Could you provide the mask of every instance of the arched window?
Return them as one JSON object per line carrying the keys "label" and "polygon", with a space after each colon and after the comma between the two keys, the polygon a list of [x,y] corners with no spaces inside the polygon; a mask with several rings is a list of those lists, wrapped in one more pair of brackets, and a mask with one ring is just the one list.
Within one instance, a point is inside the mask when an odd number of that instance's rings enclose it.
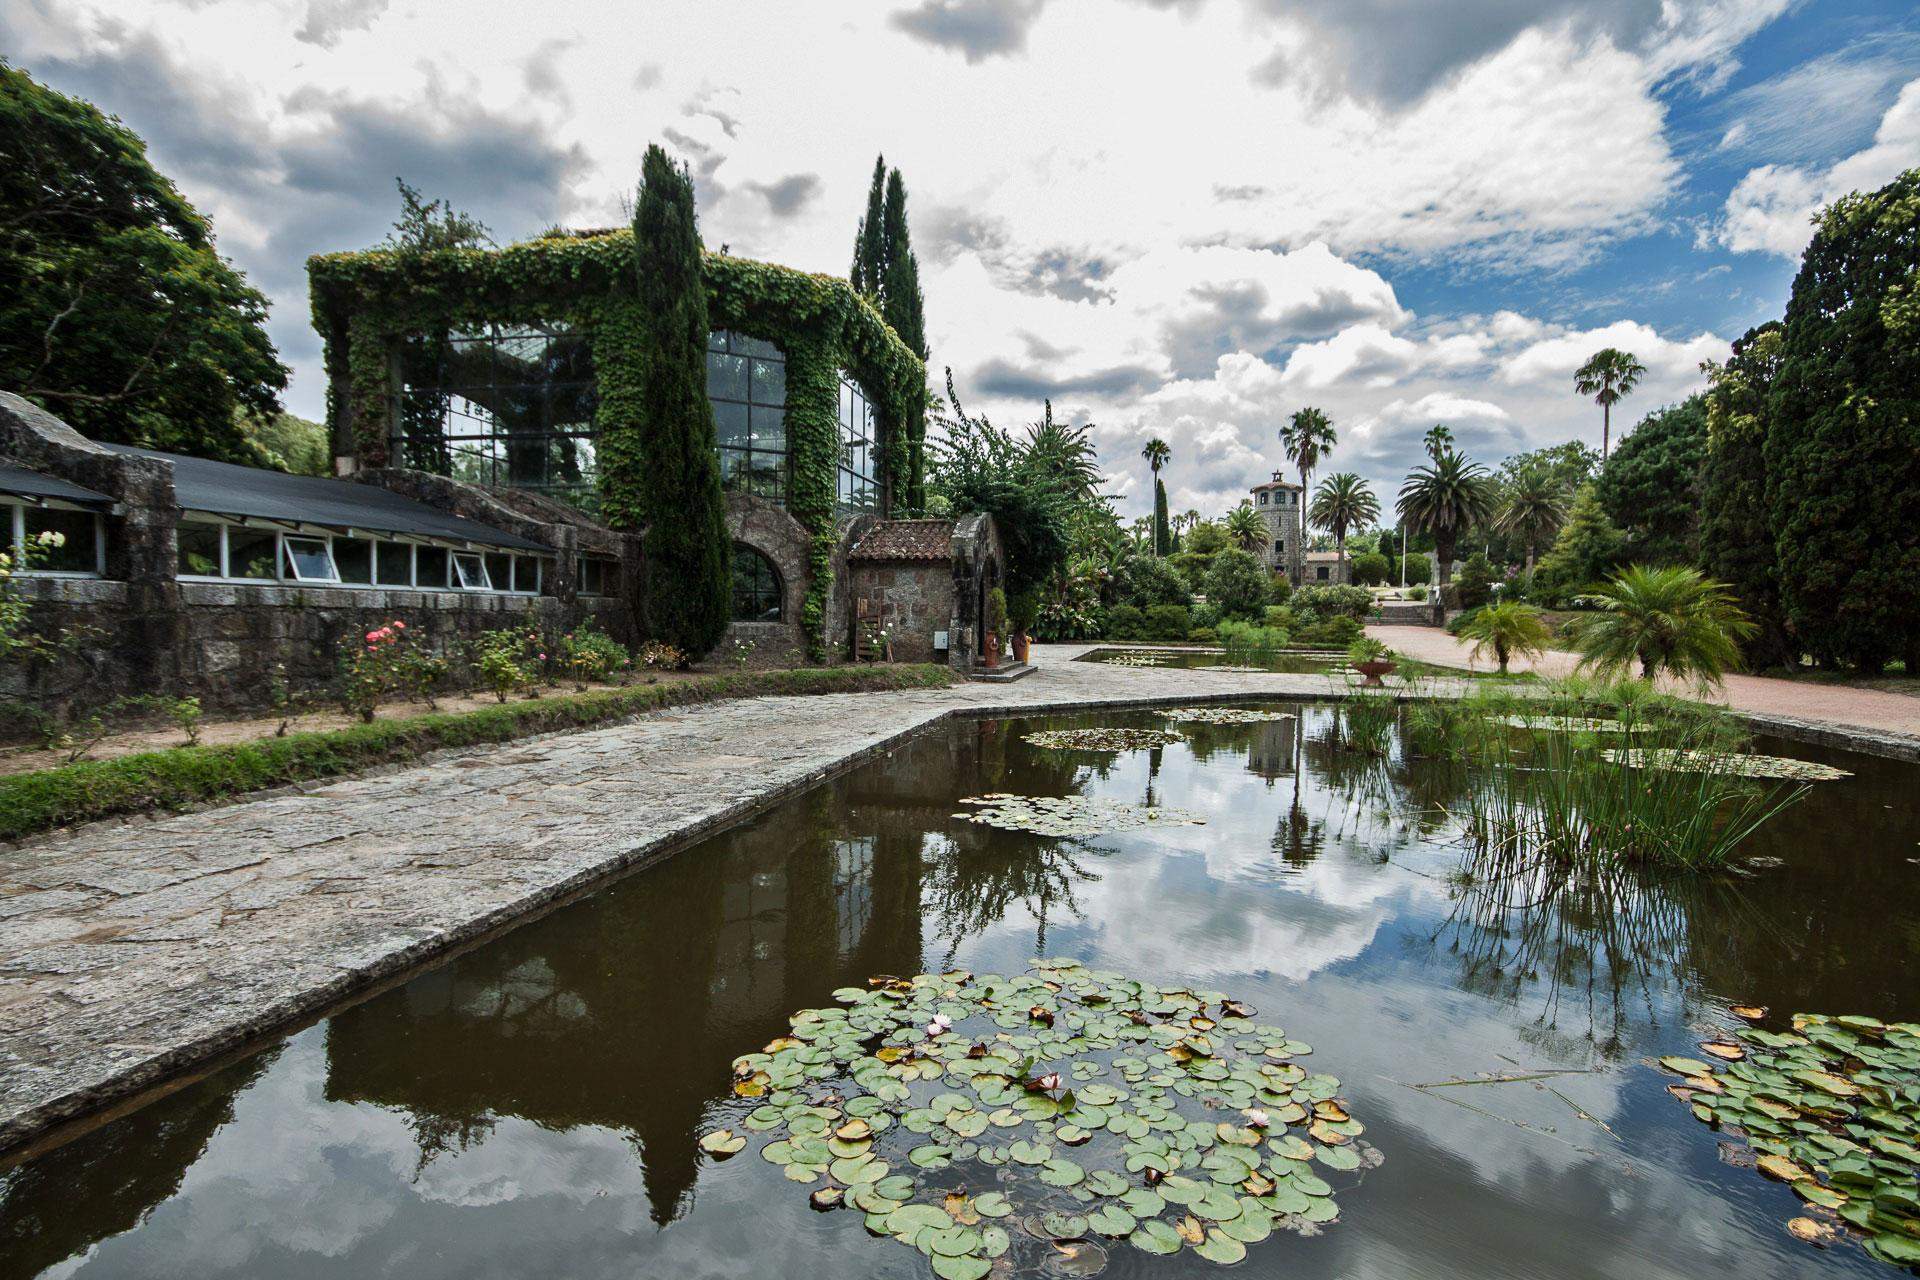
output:
{"label": "arched window", "polygon": [[757,622],[777,622],[783,619],[782,589],[778,572],[765,556],[749,547],[736,543],[733,550],[732,569],[732,619],[736,621]]}

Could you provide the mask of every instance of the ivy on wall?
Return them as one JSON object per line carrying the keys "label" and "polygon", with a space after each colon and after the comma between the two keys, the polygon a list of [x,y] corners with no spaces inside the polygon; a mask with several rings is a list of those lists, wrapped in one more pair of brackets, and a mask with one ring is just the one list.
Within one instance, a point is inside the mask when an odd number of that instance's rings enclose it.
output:
{"label": "ivy on wall", "polygon": [[[373,250],[315,256],[308,261],[313,323],[326,344],[330,415],[337,447],[345,441],[363,466],[386,466],[395,400],[391,357],[400,338],[419,332],[533,321],[570,324],[588,335],[600,371],[630,364],[639,327],[632,316],[634,241],[630,227],[602,232],[553,236],[497,249]],[[863,389],[879,420],[879,483],[888,511],[912,515],[912,460],[923,442],[926,410],[924,364],[845,280],[708,251],[702,258],[710,324],[774,343],[787,355],[788,510],[811,536],[811,579],[801,618],[814,657],[823,656],[836,520],[839,376],[842,370]],[[637,400],[603,380],[596,423],[605,442],[636,423]]]}

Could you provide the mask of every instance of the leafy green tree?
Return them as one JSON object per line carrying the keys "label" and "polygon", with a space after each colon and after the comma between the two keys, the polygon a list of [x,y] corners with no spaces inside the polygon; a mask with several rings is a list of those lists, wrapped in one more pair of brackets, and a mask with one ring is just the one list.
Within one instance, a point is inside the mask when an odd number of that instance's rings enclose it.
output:
{"label": "leafy green tree", "polygon": [[[1227,520],[1202,520],[1190,526],[1184,542],[1187,553],[1210,556],[1238,541],[1230,526],[1233,517],[1230,512]],[[1251,505],[1243,501],[1241,506],[1251,511]],[[1264,526],[1259,535],[1264,540]]]}
{"label": "leafy green tree", "polygon": [[1104,478],[1098,463],[1096,448],[1091,439],[1092,423],[1076,427],[1054,420],[1050,400],[1044,404],[1043,419],[1028,426],[1027,451],[1036,466],[1051,475],[1064,490],[1076,499],[1090,501],[1096,499]]}
{"label": "leafy green tree", "polygon": [[1266,523],[1249,502],[1244,501],[1230,512],[1224,523],[1224,531],[1231,544],[1243,551],[1254,552],[1264,547],[1268,539],[1268,531]]}
{"label": "leafy green tree", "polygon": [[1598,499],[1594,485],[1588,484],[1576,494],[1565,521],[1550,550],[1539,564],[1540,576],[1549,583],[1563,588],[1577,589],[1599,581],[1602,576],[1619,563],[1627,548],[1626,536],[1612,523]]}
{"label": "leafy green tree", "polygon": [[1642,563],[1697,563],[1700,543],[1701,487],[1707,440],[1707,415],[1703,396],[1696,396],[1649,414],[1622,443],[1621,452],[1608,456],[1597,483],[1597,496],[1610,519],[1628,536],[1627,558]]}
{"label": "leafy green tree", "polygon": [[706,350],[710,329],[691,174],[653,143],[644,156],[634,223],[636,299],[635,322],[642,327],[636,400],[620,417],[620,428],[601,433],[603,513],[613,527],[643,530],[648,586],[646,601],[648,626],[653,635],[692,654],[705,654],[720,640],[730,618],[731,552],[717,458],[713,416],[706,389]]}
{"label": "leafy green tree", "polygon": [[1739,641],[1753,632],[1753,626],[1724,584],[1711,580],[1689,566],[1632,566],[1621,571],[1590,596],[1599,612],[1573,620],[1568,632],[1582,655],[1581,664],[1611,678],[1636,666],[1647,680],[1663,674],[1705,685],[1719,683],[1726,672],[1739,665]]}
{"label": "leafy green tree", "polygon": [[1494,578],[1491,562],[1483,552],[1475,551],[1463,564],[1457,586],[1457,597],[1459,608],[1466,610],[1477,609],[1486,604],[1491,597]]}
{"label": "leafy green tree", "polygon": [[1390,557],[1377,552],[1358,552],[1351,559],[1351,578],[1355,584],[1363,586],[1379,585],[1390,580],[1394,566]]}
{"label": "leafy green tree", "polygon": [[1515,654],[1538,659],[1551,642],[1551,635],[1539,609],[1515,601],[1502,601],[1477,610],[1464,620],[1457,634],[1463,639],[1474,641],[1471,657],[1477,660],[1491,654],[1495,657],[1500,675],[1508,674],[1510,660]]}
{"label": "leafy green tree", "polygon": [[1590,357],[1575,373],[1575,390],[1580,395],[1592,397],[1603,409],[1603,442],[1601,455],[1603,463],[1609,452],[1611,407],[1632,391],[1647,370],[1632,354],[1613,348],[1603,348]]}
{"label": "leafy green tree", "polygon": [[941,438],[930,447],[929,483],[933,494],[954,511],[981,511],[995,516],[1007,557],[1007,590],[1015,594],[1050,582],[1069,565],[1077,524],[1087,518],[1086,503],[1076,503],[1065,485],[1010,433],[996,426],[984,415],[968,416],[958,399],[950,368],[945,379],[951,414],[941,419]]}
{"label": "leafy green tree", "polygon": [[1823,213],[1793,285],[1785,319],[1784,355],[1771,400],[1764,453],[1783,607],[1792,630],[1816,657],[1875,672],[1894,656],[1920,671],[1920,194],[1920,167],[1875,192],[1840,197]]}
{"label": "leafy green tree", "polygon": [[1517,539],[1524,548],[1526,572],[1530,574],[1534,568],[1537,548],[1554,537],[1566,517],[1569,490],[1546,466],[1534,466],[1521,471],[1504,484],[1499,513],[1495,519],[1495,528]]}
{"label": "leafy green tree", "polygon": [[1378,519],[1380,512],[1379,500],[1365,480],[1356,473],[1335,473],[1324,480],[1315,494],[1310,510],[1310,517],[1315,524],[1333,534],[1342,567],[1346,565],[1347,541],[1350,531],[1367,525]]}
{"label": "leafy green tree", "polygon": [[0,61],[0,385],[38,403],[90,437],[244,463],[265,462],[249,431],[278,412],[287,373],[265,331],[268,301],[215,250],[211,225],[148,160],[142,139],[86,102],[55,92]]}
{"label": "leafy green tree", "polygon": [[1258,622],[1264,620],[1269,590],[1269,575],[1254,556],[1245,551],[1229,548],[1216,556],[1207,579],[1207,602],[1217,609],[1221,617]]}
{"label": "leafy green tree", "polygon": [[1450,448],[1443,448],[1427,466],[1416,468],[1403,486],[1396,506],[1401,519],[1433,535],[1439,566],[1440,585],[1443,597],[1449,581],[1457,540],[1470,525],[1487,521],[1492,515],[1493,488],[1484,468]]}
{"label": "leafy green tree", "polygon": [[877,157],[870,185],[866,210],[858,226],[849,280],[857,292],[877,304],[883,295],[886,268],[885,237],[885,207],[888,170],[883,155]]}
{"label": "leafy green tree", "polygon": [[1784,326],[1776,321],[1751,329],[1734,342],[1729,360],[1702,366],[1710,385],[1706,393],[1707,445],[1701,492],[1701,558],[1706,573],[1727,582],[1758,630],[1745,648],[1749,664],[1758,668],[1794,662],[1799,652],[1788,630],[1779,591],[1773,508],[1769,502],[1765,450],[1772,392],[1784,353]]}
{"label": "leafy green tree", "polygon": [[293,474],[312,476],[330,476],[333,472],[330,439],[325,425],[282,412],[253,428],[252,434],[268,465]]}
{"label": "leafy green tree", "polygon": [[1123,565],[1115,576],[1114,585],[1116,602],[1132,605],[1143,610],[1158,606],[1185,605],[1191,603],[1191,594],[1185,581],[1165,557],[1136,556]]}
{"label": "leafy green tree", "polygon": [[489,228],[475,217],[456,209],[445,199],[424,200],[420,191],[401,178],[395,178],[403,211],[383,245],[404,252],[425,252],[457,248],[476,248],[490,246],[493,242]]}

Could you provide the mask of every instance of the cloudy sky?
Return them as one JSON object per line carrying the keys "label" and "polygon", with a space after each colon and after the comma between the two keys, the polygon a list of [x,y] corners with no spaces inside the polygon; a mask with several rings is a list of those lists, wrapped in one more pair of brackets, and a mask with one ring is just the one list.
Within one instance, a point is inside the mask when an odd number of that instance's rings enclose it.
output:
{"label": "cloudy sky", "polygon": [[1090,419],[1126,511],[1147,509],[1141,443],[1157,434],[1171,442],[1173,507],[1219,512],[1281,461],[1276,427],[1303,404],[1325,408],[1341,432],[1331,468],[1359,470],[1390,496],[1437,421],[1482,460],[1576,435],[1598,444],[1599,412],[1571,394],[1571,369],[1600,345],[1628,347],[1651,368],[1628,420],[1698,386],[1697,364],[1782,308],[1812,210],[1837,193],[1876,186],[1920,161],[1920,14],[1909,0],[852,0],[528,4],[521,0],[0,0],[0,53],[49,84],[99,103],[145,135],[158,162],[215,221],[222,248],[274,299],[273,334],[294,371],[288,406],[316,418],[324,404],[304,285],[306,255],[375,242],[396,214],[395,175],[478,213],[501,239],[618,220],[647,141],[660,140],[693,166],[708,245],[843,275],[876,152],[905,171],[936,367],[952,365],[963,396],[1007,424],[1032,419],[1044,395],[1076,420]]}

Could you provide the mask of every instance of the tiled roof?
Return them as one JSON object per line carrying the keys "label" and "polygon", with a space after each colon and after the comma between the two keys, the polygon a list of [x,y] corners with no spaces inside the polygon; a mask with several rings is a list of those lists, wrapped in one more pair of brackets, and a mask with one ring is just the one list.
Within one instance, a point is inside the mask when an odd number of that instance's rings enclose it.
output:
{"label": "tiled roof", "polygon": [[952,519],[882,520],[862,537],[850,553],[850,560],[875,561],[946,561],[951,556],[951,544],[955,523]]}
{"label": "tiled roof", "polygon": [[1273,489],[1288,489],[1297,490],[1302,488],[1298,483],[1286,480],[1278,473],[1274,473],[1273,480],[1253,486],[1251,491],[1256,492]]}

